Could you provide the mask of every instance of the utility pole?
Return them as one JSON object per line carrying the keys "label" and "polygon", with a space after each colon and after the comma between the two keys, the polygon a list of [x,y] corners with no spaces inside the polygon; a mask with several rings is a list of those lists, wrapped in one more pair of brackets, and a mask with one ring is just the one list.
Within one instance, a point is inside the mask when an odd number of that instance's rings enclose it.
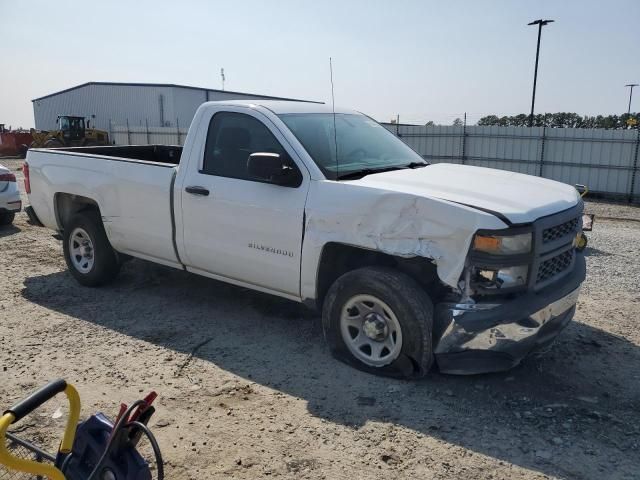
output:
{"label": "utility pole", "polygon": [[539,58],[541,35],[542,27],[550,23],[554,22],[554,20],[544,20],[540,19],[527,24],[530,25],[538,25],[538,32],[537,45],[535,65],[534,74],[533,91],[532,98],[531,111],[529,121],[529,126],[532,127],[533,125],[534,113],[535,99],[537,79],[537,75]]}
{"label": "utility pole", "polygon": [[630,87],[630,93],[628,107],[628,112],[626,113],[630,114],[631,108],[631,104],[633,88],[639,85],[637,84],[628,84],[624,86],[626,87]]}

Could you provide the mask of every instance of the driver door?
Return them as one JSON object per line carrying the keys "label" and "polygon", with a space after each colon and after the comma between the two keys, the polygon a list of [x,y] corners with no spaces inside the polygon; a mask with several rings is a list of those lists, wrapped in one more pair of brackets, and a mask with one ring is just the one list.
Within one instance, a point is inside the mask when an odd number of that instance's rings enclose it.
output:
{"label": "driver door", "polygon": [[[285,296],[299,298],[300,263],[303,229],[303,219],[306,197],[309,186],[309,174],[284,138],[267,117],[258,112],[238,107],[233,111],[216,112],[210,119],[205,142],[201,145],[197,166],[190,163],[182,185],[183,262],[190,271],[221,278],[232,283],[245,284]],[[248,155],[260,152],[279,153],[302,175],[302,183],[296,187],[282,186],[252,179],[247,171]]]}

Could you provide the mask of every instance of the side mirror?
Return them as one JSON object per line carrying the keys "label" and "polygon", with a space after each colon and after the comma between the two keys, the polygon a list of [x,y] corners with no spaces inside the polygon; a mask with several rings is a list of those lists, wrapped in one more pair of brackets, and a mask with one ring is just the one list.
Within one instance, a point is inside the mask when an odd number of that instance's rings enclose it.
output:
{"label": "side mirror", "polygon": [[250,154],[247,163],[247,170],[250,177],[257,181],[289,187],[298,187],[302,181],[301,173],[293,166],[276,153],[264,152],[258,152]]}

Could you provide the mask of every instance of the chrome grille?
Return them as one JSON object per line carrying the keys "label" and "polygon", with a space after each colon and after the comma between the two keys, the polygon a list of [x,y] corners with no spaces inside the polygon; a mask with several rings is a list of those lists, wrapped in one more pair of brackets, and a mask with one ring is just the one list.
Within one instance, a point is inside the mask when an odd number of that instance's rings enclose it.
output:
{"label": "chrome grille", "polygon": [[568,269],[572,264],[575,250],[572,248],[556,256],[542,262],[539,266],[537,274],[536,283],[544,282]]}
{"label": "chrome grille", "polygon": [[542,234],[542,239],[544,244],[551,242],[568,235],[573,233],[577,231],[578,224],[579,218],[574,218],[564,223],[545,229]]}

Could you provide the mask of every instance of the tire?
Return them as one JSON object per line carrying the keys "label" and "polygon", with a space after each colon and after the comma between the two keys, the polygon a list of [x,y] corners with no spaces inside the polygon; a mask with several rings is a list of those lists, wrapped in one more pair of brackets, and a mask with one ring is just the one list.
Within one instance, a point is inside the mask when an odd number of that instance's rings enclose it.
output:
{"label": "tire", "polygon": [[109,283],[118,275],[120,268],[120,263],[116,252],[112,247],[107,237],[99,214],[91,211],[84,211],[73,216],[65,227],[63,235],[63,245],[64,257],[70,272],[77,281],[82,285],[90,287],[96,287]]}
{"label": "tire", "polygon": [[[428,295],[412,278],[394,269],[383,267],[365,267],[347,273],[338,278],[328,291],[323,304],[323,327],[325,338],[334,357],[356,368],[373,374],[401,378],[414,378],[423,376],[428,373],[433,364],[432,337],[433,315],[433,305]],[[358,348],[358,343],[365,343]],[[372,333],[378,337],[372,338]]]}
{"label": "tire", "polygon": [[6,212],[1,214],[0,215],[0,225],[3,226],[11,225],[13,222],[15,218],[15,213],[13,212]]}

